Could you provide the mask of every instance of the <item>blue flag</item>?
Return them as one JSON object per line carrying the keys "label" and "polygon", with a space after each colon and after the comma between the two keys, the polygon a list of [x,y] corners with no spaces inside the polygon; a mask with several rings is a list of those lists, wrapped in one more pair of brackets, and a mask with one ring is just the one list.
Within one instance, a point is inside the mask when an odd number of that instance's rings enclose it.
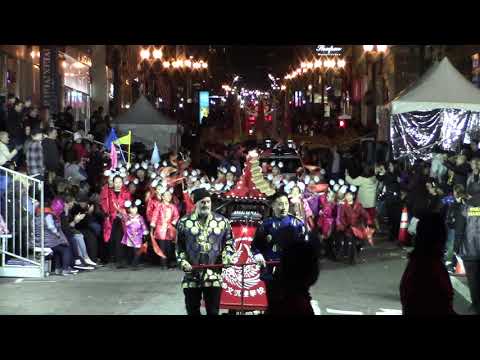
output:
{"label": "blue flag", "polygon": [[110,133],[107,137],[104,142],[104,146],[105,150],[110,151],[112,142],[118,140],[118,138],[117,136],[114,128],[112,128]]}
{"label": "blue flag", "polygon": [[152,156],[150,162],[153,164],[158,164],[160,161],[160,156],[158,148],[156,143],[155,141],[154,148],[152,154]]}

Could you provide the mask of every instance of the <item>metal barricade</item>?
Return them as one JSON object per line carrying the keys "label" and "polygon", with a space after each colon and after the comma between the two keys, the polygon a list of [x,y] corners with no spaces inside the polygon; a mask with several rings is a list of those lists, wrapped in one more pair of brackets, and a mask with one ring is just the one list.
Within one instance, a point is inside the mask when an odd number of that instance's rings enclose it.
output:
{"label": "metal barricade", "polygon": [[42,278],[46,273],[45,260],[46,254],[50,249],[45,249],[44,244],[44,182],[26,175],[0,166],[0,214],[8,230],[0,233],[0,277]]}

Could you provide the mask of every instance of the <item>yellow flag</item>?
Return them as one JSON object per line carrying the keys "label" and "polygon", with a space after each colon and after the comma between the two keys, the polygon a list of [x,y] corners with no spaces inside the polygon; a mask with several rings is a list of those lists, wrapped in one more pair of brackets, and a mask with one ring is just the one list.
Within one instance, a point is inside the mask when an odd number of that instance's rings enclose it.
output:
{"label": "yellow flag", "polygon": [[115,143],[121,145],[130,145],[131,143],[131,132],[129,132],[129,134],[120,138],[113,143]]}

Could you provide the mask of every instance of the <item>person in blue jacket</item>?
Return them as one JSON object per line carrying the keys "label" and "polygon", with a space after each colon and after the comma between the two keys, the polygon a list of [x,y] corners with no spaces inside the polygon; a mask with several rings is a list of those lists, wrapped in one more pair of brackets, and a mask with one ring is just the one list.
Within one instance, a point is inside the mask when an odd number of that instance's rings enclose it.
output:
{"label": "person in blue jacket", "polygon": [[288,213],[289,206],[289,202],[287,194],[283,192],[277,192],[272,196],[271,201],[273,216],[265,219],[256,231],[251,247],[252,253],[257,264],[262,268],[261,273],[261,279],[265,281],[267,292],[267,298],[269,306],[279,299],[281,289],[276,285],[278,282],[277,265],[267,264],[270,261],[279,261],[284,250],[293,244],[300,242],[308,242],[309,240],[305,224],[302,220]]}

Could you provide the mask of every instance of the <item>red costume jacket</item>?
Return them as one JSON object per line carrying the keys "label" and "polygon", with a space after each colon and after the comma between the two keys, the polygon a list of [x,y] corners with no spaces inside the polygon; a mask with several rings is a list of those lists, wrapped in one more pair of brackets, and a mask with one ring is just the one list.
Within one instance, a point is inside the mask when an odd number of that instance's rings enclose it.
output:
{"label": "red costume jacket", "polygon": [[155,239],[164,240],[175,240],[176,236],[176,230],[175,226],[179,218],[179,213],[176,205],[172,204],[165,204],[161,202],[156,199],[152,199],[148,204],[152,204],[151,209],[151,218],[150,223],[156,224],[154,234]]}
{"label": "red costume jacket", "polygon": [[123,186],[120,192],[117,197],[112,187],[111,189],[107,184],[103,186],[100,195],[100,205],[105,215],[103,231],[104,237],[104,242],[109,242],[111,234],[113,223],[116,217],[119,212],[116,208],[124,209],[125,201],[130,200],[131,202],[131,195],[127,188]]}
{"label": "red costume jacket", "polygon": [[185,207],[186,215],[187,215],[191,214],[194,210],[195,209],[195,205],[188,192],[186,191],[183,192]]}
{"label": "red costume jacket", "polygon": [[[354,228],[359,229],[365,228],[365,225],[369,225],[369,217],[367,212],[357,200],[352,206],[346,202],[341,206],[341,211],[337,225],[337,229],[344,232],[348,236],[352,236],[354,233]],[[357,234],[354,235],[358,236]]]}
{"label": "red costume jacket", "polygon": [[81,160],[83,158],[88,158],[89,156],[89,154],[84,145],[80,143],[77,143],[73,144],[72,148],[75,154],[77,160]]}

